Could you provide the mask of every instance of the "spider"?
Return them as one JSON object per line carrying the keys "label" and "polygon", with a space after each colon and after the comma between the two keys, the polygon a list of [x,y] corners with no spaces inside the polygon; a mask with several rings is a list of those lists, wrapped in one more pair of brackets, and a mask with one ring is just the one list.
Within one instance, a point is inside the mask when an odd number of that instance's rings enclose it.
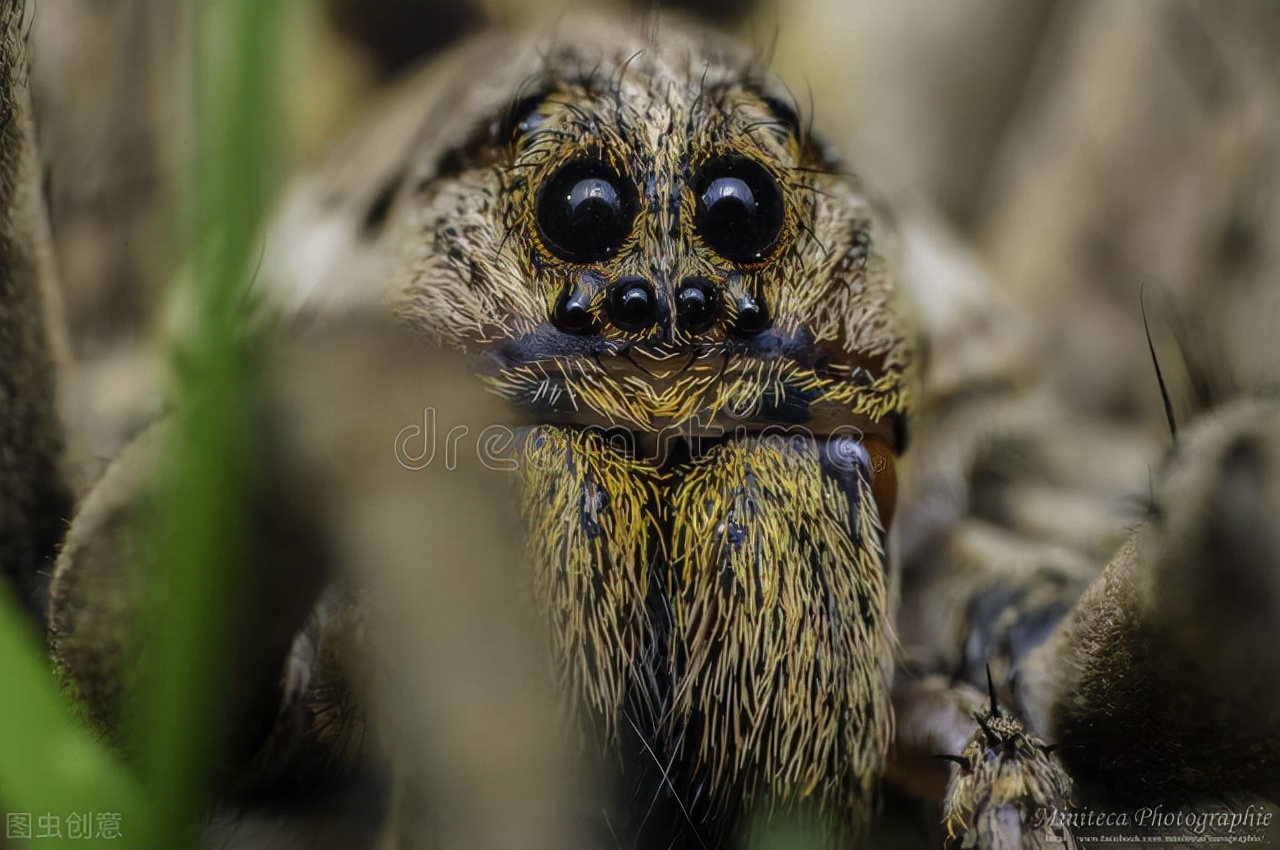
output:
{"label": "spider", "polygon": [[[1082,524],[1059,523],[1062,508],[1100,497],[1096,478],[1131,478],[1135,455],[1114,428],[1093,422],[1084,439],[1062,427],[1065,408],[1020,374],[1019,310],[961,273],[965,259],[923,214],[889,216],[752,50],[697,25],[570,15],[548,32],[483,33],[394,82],[332,154],[287,193],[268,235],[256,307],[285,341],[263,406],[270,460],[255,492],[255,563],[290,580],[263,590],[288,602],[265,634],[244,684],[229,772],[257,787],[324,780],[390,762],[389,836],[417,847],[432,833],[431,800],[469,760],[395,743],[416,712],[447,714],[429,688],[394,683],[403,669],[448,667],[406,644],[412,607],[438,588],[410,572],[443,575],[453,554],[415,549],[398,573],[362,565],[376,551],[401,564],[407,547],[379,543],[400,533],[359,508],[364,499],[405,519],[416,494],[365,452],[389,421],[371,411],[429,380],[502,426],[519,494],[520,555],[495,575],[527,586],[558,709],[554,737],[597,778],[574,841],[638,848],[748,847],[782,818],[816,827],[816,843],[893,845],[888,823],[916,820],[921,841],[1027,848],[1074,841],[1070,807],[1187,806],[1280,799],[1280,668],[1256,648],[1277,645],[1280,410],[1261,384],[1209,400],[1152,473],[1141,519],[1127,531],[1095,504]],[[163,441],[163,423],[136,442],[89,496],[67,534],[49,590],[50,641],[57,666],[101,728],[118,733],[127,666],[128,578],[139,553],[130,529],[149,494],[143,469]],[[352,400],[349,411],[326,411],[325,394]],[[994,366],[962,354],[994,346]],[[317,462],[349,450],[358,461]]]}

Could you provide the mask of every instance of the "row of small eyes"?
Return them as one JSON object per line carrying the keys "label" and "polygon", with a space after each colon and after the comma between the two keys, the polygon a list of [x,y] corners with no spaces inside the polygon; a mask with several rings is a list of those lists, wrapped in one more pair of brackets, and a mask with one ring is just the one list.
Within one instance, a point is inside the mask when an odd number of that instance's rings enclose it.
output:
{"label": "row of small eyes", "polygon": [[[600,159],[575,159],[554,172],[539,192],[536,208],[537,227],[545,247],[558,258],[574,263],[593,263],[608,260],[618,252],[631,233],[638,208],[636,185]],[[754,263],[765,259],[779,238],[784,220],[784,204],[781,189],[767,169],[749,158],[727,155],[709,161],[698,170],[689,183],[695,197],[694,226],[706,246],[733,263]]]}

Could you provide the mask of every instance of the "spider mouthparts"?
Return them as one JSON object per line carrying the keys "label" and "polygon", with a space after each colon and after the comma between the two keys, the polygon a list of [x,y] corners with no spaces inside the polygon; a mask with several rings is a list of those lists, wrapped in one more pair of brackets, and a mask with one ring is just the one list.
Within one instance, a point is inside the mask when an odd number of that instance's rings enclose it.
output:
{"label": "spider mouthparts", "polygon": [[633,365],[651,377],[660,380],[672,378],[688,369],[697,358],[697,352],[692,349],[665,350],[660,348],[634,346],[627,350],[627,357]]}

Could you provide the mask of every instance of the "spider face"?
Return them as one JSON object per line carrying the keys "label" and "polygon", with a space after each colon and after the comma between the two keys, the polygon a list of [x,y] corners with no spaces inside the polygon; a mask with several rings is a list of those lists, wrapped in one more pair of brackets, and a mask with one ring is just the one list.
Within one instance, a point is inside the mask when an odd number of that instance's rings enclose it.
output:
{"label": "spider face", "polygon": [[[559,330],[623,348],[723,346],[730,340],[751,340],[770,327],[768,301],[787,266],[778,263],[802,220],[811,216],[803,197],[813,189],[781,169],[776,176],[766,163],[788,160],[787,144],[795,130],[748,97],[736,111],[763,126],[757,138],[745,126],[707,129],[712,117],[694,102],[689,103],[683,142],[646,129],[641,115],[620,114],[610,131],[549,95],[535,128],[520,140],[515,166],[531,169],[529,193],[537,197],[522,217],[536,226],[526,236],[533,249],[530,266],[544,273],[557,294],[549,321]],[[591,102],[592,94],[581,90],[573,100]],[[608,105],[598,100],[593,109],[607,116]],[[577,305],[586,305],[585,316],[573,315]],[[737,136],[736,146],[723,141]]]}
{"label": "spider face", "polygon": [[564,36],[525,68],[505,68],[508,92],[461,146],[451,150],[417,198],[420,248],[404,311],[413,320],[447,341],[484,354],[492,385],[541,421],[619,426],[647,433],[674,426],[762,428],[774,423],[802,425],[820,435],[847,425],[896,448],[912,358],[905,320],[880,251],[874,212],[849,176],[839,173],[793,111],[737,48],[678,30],[663,31],[660,45],[626,29],[597,33],[598,24]]}

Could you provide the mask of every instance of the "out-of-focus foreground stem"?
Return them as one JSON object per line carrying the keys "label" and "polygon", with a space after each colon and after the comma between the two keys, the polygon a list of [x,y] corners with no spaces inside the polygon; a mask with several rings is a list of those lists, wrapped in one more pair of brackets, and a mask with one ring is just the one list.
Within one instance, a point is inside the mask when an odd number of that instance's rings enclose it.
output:
{"label": "out-of-focus foreground stem", "polygon": [[229,610],[245,551],[246,512],[244,490],[249,434],[246,414],[253,346],[244,339],[242,310],[255,261],[273,158],[273,102],[279,4],[262,0],[223,0],[196,5],[193,133],[194,158],[184,201],[190,291],[173,356],[178,382],[171,449],[156,532],[155,620],[145,635],[141,735],[143,775],[155,812],[148,844],[154,847],[192,846],[208,794],[217,748],[224,739],[226,711],[219,698],[226,686],[232,633]]}

